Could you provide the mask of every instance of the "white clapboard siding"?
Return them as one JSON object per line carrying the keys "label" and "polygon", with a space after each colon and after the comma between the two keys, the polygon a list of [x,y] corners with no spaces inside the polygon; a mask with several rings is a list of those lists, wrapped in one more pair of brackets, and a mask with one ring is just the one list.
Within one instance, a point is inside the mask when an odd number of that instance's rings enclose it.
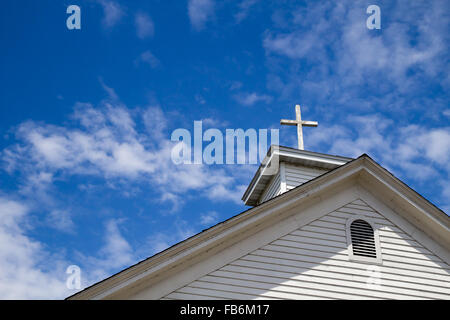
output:
{"label": "white clapboard siding", "polygon": [[[393,223],[359,199],[281,237],[169,294],[164,298],[171,299],[450,299],[450,266]],[[379,231],[382,264],[370,264],[349,260],[346,236],[346,221],[356,215],[369,218],[376,226]]]}
{"label": "white clapboard siding", "polygon": [[290,164],[286,163],[285,166],[286,185],[287,191],[294,188],[327,172],[326,169],[315,168],[303,166],[297,166]]}
{"label": "white clapboard siding", "polygon": [[[324,169],[302,166],[298,166],[286,163],[284,163],[284,171],[286,187],[286,192],[294,188],[327,172],[328,171]],[[281,183],[282,177],[279,171],[271,180],[263,193],[259,199],[259,203],[264,202],[278,195],[282,192]]]}
{"label": "white clapboard siding", "polygon": [[261,197],[260,202],[261,203],[270,199],[280,194],[281,188],[280,175],[279,171],[272,179],[268,186],[264,192]]}

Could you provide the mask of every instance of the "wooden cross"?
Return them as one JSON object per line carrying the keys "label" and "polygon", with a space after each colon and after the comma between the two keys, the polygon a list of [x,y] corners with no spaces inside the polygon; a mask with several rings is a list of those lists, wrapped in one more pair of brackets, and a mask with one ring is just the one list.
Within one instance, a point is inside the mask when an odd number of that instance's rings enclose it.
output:
{"label": "wooden cross", "polygon": [[303,150],[304,150],[303,138],[302,127],[305,126],[312,127],[316,127],[318,126],[318,122],[314,121],[305,121],[301,119],[301,114],[300,105],[296,105],[295,110],[296,108],[296,120],[288,120],[282,119],[280,122],[281,125],[296,125],[297,127],[298,143],[298,149]]}

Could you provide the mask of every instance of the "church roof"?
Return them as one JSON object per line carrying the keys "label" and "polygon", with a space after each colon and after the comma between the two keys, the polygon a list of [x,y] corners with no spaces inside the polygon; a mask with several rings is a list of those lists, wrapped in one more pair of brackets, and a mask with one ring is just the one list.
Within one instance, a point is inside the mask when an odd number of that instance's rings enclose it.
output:
{"label": "church roof", "polygon": [[[450,219],[447,214],[435,206],[369,157],[366,153],[359,157],[333,169],[297,187],[215,225],[150,257],[74,294],[66,299],[97,299],[112,298],[122,290],[139,287],[138,283],[148,285],[149,281],[158,281],[163,278],[165,273],[171,272],[197,262],[206,255],[211,255],[231,245],[273,223],[285,219],[290,209],[306,204],[310,201],[316,201],[336,189],[343,188],[353,182],[362,183],[371,192],[385,200],[387,205],[392,208],[413,225],[445,248],[439,255],[446,261],[450,261],[448,254],[450,246]],[[312,156],[317,153],[302,151],[297,154]],[[342,161],[346,158],[330,156],[330,160],[337,159]],[[286,150],[291,148],[280,147],[280,150]]]}

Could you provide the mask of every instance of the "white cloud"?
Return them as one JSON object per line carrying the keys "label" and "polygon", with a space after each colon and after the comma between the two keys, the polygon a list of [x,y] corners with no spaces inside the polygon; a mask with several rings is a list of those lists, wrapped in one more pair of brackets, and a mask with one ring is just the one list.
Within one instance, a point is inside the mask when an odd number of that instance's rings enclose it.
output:
{"label": "white cloud", "polygon": [[124,10],[119,4],[118,2],[111,0],[98,0],[102,7],[104,12],[104,16],[102,20],[102,24],[104,28],[109,29],[115,26],[123,17],[125,15]]}
{"label": "white cloud", "polygon": [[240,2],[238,6],[239,10],[234,16],[237,23],[239,23],[246,19],[248,15],[251,8],[252,7],[259,1],[257,0],[244,0]]}
{"label": "white cloud", "polygon": [[149,256],[160,252],[179,242],[187,239],[195,234],[194,229],[189,225],[187,221],[179,219],[174,220],[175,231],[170,233],[157,232],[147,239],[147,245],[142,247],[139,251],[143,257],[147,258]]}
{"label": "white cloud", "polygon": [[237,94],[233,96],[236,101],[241,104],[245,106],[251,106],[258,102],[269,103],[272,101],[272,97],[268,95],[264,94],[258,94],[254,92],[252,93],[243,93]]}
{"label": "white cloud", "polygon": [[[0,299],[63,299],[76,291],[67,288],[66,283],[67,277],[66,268],[74,263],[65,257],[67,253],[66,248],[57,249],[62,253],[52,254],[44,244],[26,235],[30,227],[30,221],[29,214],[31,214],[32,208],[15,200],[9,199],[0,195]],[[104,243],[95,255],[89,256],[77,253],[80,263],[82,288],[108,276],[113,272],[137,261],[137,253],[132,248],[119,229],[121,221],[116,219],[111,219],[104,224]],[[61,216],[68,213],[56,212],[50,214],[56,223],[61,223]],[[62,228],[72,227],[72,223],[63,219]]]}
{"label": "white cloud", "polygon": [[[132,248],[130,244],[123,235],[119,227],[123,222],[123,220],[114,218],[106,221],[103,225],[102,245],[98,248],[97,252],[91,255],[86,255],[76,250],[72,258],[81,262],[79,266],[81,271],[81,289],[93,284],[104,279],[113,273],[138,261],[139,257],[137,251]],[[77,289],[66,289],[63,296],[58,298],[64,298],[78,291]],[[74,262],[65,262],[64,267],[66,268]],[[64,269],[63,273],[65,279],[67,276]],[[56,298],[49,293],[48,297]],[[67,288],[65,282],[63,287]]]}
{"label": "white cloud", "polygon": [[158,141],[163,141],[167,136],[163,134],[167,128],[167,121],[165,115],[162,110],[159,106],[153,106],[148,108],[144,111],[142,116],[144,121],[145,127],[150,136],[155,141],[156,145]]}
{"label": "white cloud", "polygon": [[268,34],[264,39],[263,44],[264,48],[270,52],[281,54],[293,59],[305,57],[314,47],[315,49],[318,42],[314,34],[303,34],[300,32],[294,32],[296,33],[276,34],[277,35]]}
{"label": "white cloud", "polygon": [[231,190],[225,186],[227,185],[221,184],[215,184],[210,187],[206,192],[206,196],[210,199],[214,201],[217,201],[217,199],[224,200],[228,200],[233,202],[237,204],[241,204],[242,202],[241,198],[245,191],[247,187],[246,185],[240,185],[236,186],[233,190]]}
{"label": "white cloud", "polygon": [[429,3],[397,1],[392,2],[381,14],[385,17],[388,9],[389,19],[382,20],[382,31],[368,30],[365,25],[367,4],[361,1],[308,1],[300,8],[296,5],[278,8],[272,17],[275,26],[264,33],[262,43],[266,53],[266,64],[269,70],[267,81],[268,89],[277,92],[280,100],[291,101],[301,97],[303,104],[314,106],[312,116],[319,118],[319,129],[304,130],[306,149],[356,157],[365,152],[405,181],[411,182],[431,193],[440,206],[448,207],[447,198],[438,196],[450,175],[449,127],[441,118],[448,116],[445,92],[449,91],[447,50],[444,44],[449,41],[448,18],[442,10],[444,0]]}
{"label": "white cloud", "polygon": [[[328,46],[332,46],[340,36],[334,37],[338,31],[334,29],[341,24],[344,20],[342,16],[342,4],[333,2],[307,2],[305,7],[293,9],[289,14],[289,19],[283,18],[282,21],[288,25],[282,27],[283,30],[289,29],[288,31],[274,32],[269,30],[264,34],[263,45],[267,53],[274,53],[286,56],[292,59],[308,58],[314,60],[322,60],[324,49]],[[324,12],[327,12],[328,18],[324,18]]]}
{"label": "white cloud", "polygon": [[30,209],[25,205],[13,200],[10,200],[4,197],[0,197],[0,284],[0,299],[37,299],[62,298],[66,296],[69,292],[65,285],[65,275],[63,266],[67,265],[57,258],[51,258],[41,243],[26,236],[23,229],[26,224],[26,216]]}
{"label": "white cloud", "polygon": [[161,64],[160,60],[149,50],[143,52],[136,61],[136,63],[142,62],[147,64],[153,69],[154,69],[160,66]]}
{"label": "white cloud", "polygon": [[240,89],[243,85],[242,82],[238,81],[233,81],[231,85],[230,86],[230,91],[236,90]]}
{"label": "white cloud", "polygon": [[65,210],[60,210],[56,209],[51,211],[48,215],[46,219],[47,224],[51,227],[66,233],[73,233],[75,229],[75,226],[71,218],[71,215],[69,211]]}
{"label": "white cloud", "polygon": [[[106,92],[109,96],[110,99],[114,101],[118,100],[118,96],[113,88],[109,87],[106,85],[101,77],[99,77],[99,80],[100,84],[102,87]],[[90,104],[85,104],[88,105]]]}
{"label": "white cloud", "polygon": [[416,156],[422,156],[441,165],[449,165],[450,161],[450,127],[444,128],[427,129],[416,126],[411,126],[404,130],[404,144],[411,149],[415,149],[418,150]]}
{"label": "white cloud", "polygon": [[205,118],[201,120],[204,127],[214,127],[216,128],[228,126],[230,124],[226,121],[224,121],[220,119],[214,118]]}
{"label": "white cloud", "polygon": [[[175,203],[180,195],[190,191],[196,191],[215,201],[237,199],[236,180],[226,167],[218,169],[205,165],[175,165],[171,160],[172,147],[176,144],[169,140],[170,134],[167,130],[167,121],[160,107],[155,106],[133,112],[118,101],[105,100],[95,109],[91,104],[77,104],[72,118],[75,122],[73,126],[62,127],[37,123],[31,121],[21,124],[16,132],[20,143],[11,146],[3,152],[3,157],[10,172],[17,170],[26,177],[37,176],[43,173],[49,177],[48,184],[56,178],[65,179],[74,174],[105,178],[108,182],[126,181],[130,184],[137,183],[152,184],[160,194],[162,199],[166,199]],[[146,130],[138,129],[137,122],[144,123]],[[170,199],[165,195],[173,195]],[[40,183],[45,185],[45,179]]]}
{"label": "white cloud", "polygon": [[219,214],[215,211],[211,211],[200,216],[200,224],[204,226],[210,226],[216,224],[218,221]]}
{"label": "white cloud", "polygon": [[154,33],[154,24],[152,19],[145,13],[140,12],[135,15],[135,21],[137,36],[141,39],[150,38],[148,37],[153,37]]}
{"label": "white cloud", "polygon": [[[335,125],[328,127],[322,123],[320,130],[308,130],[305,134],[305,140],[309,150],[321,149],[328,153],[356,157],[364,153],[368,154],[389,170],[402,179],[424,184],[431,184],[438,189],[445,187],[450,176],[450,127],[434,128],[427,128],[415,125],[399,126],[393,121],[381,115],[369,115],[365,116],[348,116],[343,122],[352,123],[352,127],[346,127],[342,125]],[[448,197],[444,197],[440,205],[446,207],[450,204]],[[444,188],[443,195],[446,192]]]}
{"label": "white cloud", "polygon": [[[237,183],[239,174],[248,177],[251,173],[235,168],[222,167],[218,169],[204,165],[175,165],[170,161],[173,143],[168,140],[166,115],[159,106],[151,106],[144,109],[131,110],[120,102],[115,91],[103,83],[101,84],[109,96],[97,106],[87,103],[76,103],[71,121],[62,126],[27,121],[19,125],[16,132],[17,144],[11,146],[2,152],[2,157],[10,173],[18,173],[26,183],[22,193],[30,204],[41,206],[41,196],[47,194],[54,181],[68,180],[75,175],[86,177],[84,186],[90,186],[89,177],[104,179],[105,187],[123,184],[132,187],[134,183],[149,184],[160,196],[160,201],[170,201],[179,209],[190,190],[213,201],[233,201],[239,204],[244,188]],[[65,287],[66,267],[81,260],[82,287],[104,278],[120,268],[132,264],[141,256],[148,256],[150,252],[141,250],[134,251],[124,235],[120,220],[111,219],[105,223],[104,244],[95,255],[76,254],[74,261],[50,254],[43,244],[28,237],[21,224],[26,222],[25,216],[31,209],[27,206],[0,197],[0,268],[1,298],[63,298],[74,292]],[[45,208],[50,207],[45,222],[64,232],[74,232],[71,209],[60,209],[57,202],[50,197]],[[149,244],[154,253],[193,234],[195,230],[183,220],[176,222],[176,232],[166,237],[157,235]],[[31,199],[33,194],[40,199]]]}
{"label": "white cloud", "polygon": [[194,98],[195,98],[196,102],[202,105],[206,103],[206,101],[202,95],[200,94],[196,94]]}
{"label": "white cloud", "polygon": [[305,133],[306,139],[312,147],[317,147],[327,145],[330,153],[347,155],[354,157],[361,155],[362,153],[375,154],[382,156],[383,160],[393,165],[402,166],[406,164],[410,164],[414,161],[420,159],[428,161],[444,167],[450,162],[450,127],[436,128],[426,128],[415,125],[401,126],[396,125],[392,120],[380,115],[374,114],[362,116],[347,116],[344,122],[353,124],[350,128],[342,125],[335,125],[328,127],[323,124],[320,130],[312,130]]}
{"label": "white cloud", "polygon": [[[314,96],[314,101],[329,105],[341,105],[359,110],[363,108],[374,108],[379,105],[386,110],[400,110],[407,107],[411,108],[424,103],[426,98],[410,99],[412,92],[425,91],[424,83],[437,83],[448,88],[448,77],[443,70],[448,70],[448,59],[445,59],[445,44],[449,36],[445,29],[449,22],[440,9],[444,5],[441,0],[429,4],[415,3],[412,11],[410,2],[394,1],[389,9],[390,23],[382,23],[382,32],[368,30],[364,24],[367,18],[363,2],[334,2],[330,1],[316,2],[309,1],[302,7],[278,9],[273,17],[284,17],[275,19],[275,27],[266,31],[263,37],[263,43],[267,56],[267,64],[269,68],[268,87],[277,91],[282,99],[289,100],[299,96],[304,98]],[[370,96],[365,99],[359,96],[362,85],[370,92],[382,92],[376,100]],[[434,106],[429,109],[431,116],[439,104],[434,101],[427,101]],[[300,66],[305,64],[309,65],[307,71]],[[291,60],[284,60],[279,57],[287,57]]]}
{"label": "white cloud", "polygon": [[192,25],[194,29],[198,31],[203,29],[208,21],[213,17],[215,4],[213,0],[188,0],[188,14]]}
{"label": "white cloud", "polygon": [[104,243],[103,247],[99,250],[98,257],[88,259],[88,264],[92,263],[92,269],[98,269],[96,272],[107,270],[116,269],[130,264],[134,261],[133,256],[133,251],[130,245],[120,232],[119,227],[121,221],[116,219],[111,219],[105,223]]}

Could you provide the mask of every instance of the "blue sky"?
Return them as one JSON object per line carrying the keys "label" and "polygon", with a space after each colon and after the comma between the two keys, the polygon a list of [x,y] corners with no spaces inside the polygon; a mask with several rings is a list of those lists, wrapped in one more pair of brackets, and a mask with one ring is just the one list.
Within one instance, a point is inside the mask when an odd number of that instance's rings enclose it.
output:
{"label": "blue sky", "polygon": [[[319,121],[319,128],[305,128],[305,150],[355,157],[366,153],[444,211],[449,212],[450,200],[449,11],[449,1],[260,1],[256,0],[223,1],[205,0],[169,1],[77,0],[72,2],[48,1],[10,1],[2,3],[0,22],[1,37],[0,180],[0,298],[63,298],[75,292],[66,288],[66,268],[73,264],[81,267],[83,288],[246,209],[239,199],[257,168],[251,165],[175,166],[171,161],[171,132],[177,128],[193,129],[193,120],[203,120],[204,128],[279,128],[281,145],[296,147],[295,128],[280,128],[278,120],[294,118],[294,104],[302,104],[303,119]],[[71,3],[81,7],[81,30],[68,30],[66,9]],[[381,30],[368,30],[366,9],[371,3],[381,7]]]}

